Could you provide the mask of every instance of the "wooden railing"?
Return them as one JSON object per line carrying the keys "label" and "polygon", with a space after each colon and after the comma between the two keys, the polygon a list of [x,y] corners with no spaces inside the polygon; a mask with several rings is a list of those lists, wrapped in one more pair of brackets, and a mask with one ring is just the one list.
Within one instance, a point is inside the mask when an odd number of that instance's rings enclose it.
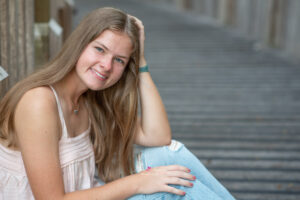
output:
{"label": "wooden railing", "polygon": [[25,76],[33,71],[34,67],[34,49],[33,45],[34,37],[33,32],[34,18],[32,13],[34,12],[34,0],[18,0],[14,1],[8,0],[0,0],[0,64],[3,68],[10,76],[0,82],[0,97],[17,81],[21,79]]}
{"label": "wooden railing", "polygon": [[58,52],[62,45],[63,41],[67,38],[71,31],[73,3],[72,0],[4,0],[0,0],[0,65],[7,73],[9,77],[2,79],[0,75],[0,98],[4,96],[8,89],[12,87],[16,82],[33,72],[37,68],[49,60]]}
{"label": "wooden railing", "polygon": [[269,47],[281,50],[282,55],[284,55],[300,64],[300,0],[174,0],[151,0],[154,2],[159,3],[163,3],[168,5],[172,5],[176,8],[193,14],[201,16],[216,23],[230,27],[245,36],[256,41],[258,45],[256,47],[260,48]]}

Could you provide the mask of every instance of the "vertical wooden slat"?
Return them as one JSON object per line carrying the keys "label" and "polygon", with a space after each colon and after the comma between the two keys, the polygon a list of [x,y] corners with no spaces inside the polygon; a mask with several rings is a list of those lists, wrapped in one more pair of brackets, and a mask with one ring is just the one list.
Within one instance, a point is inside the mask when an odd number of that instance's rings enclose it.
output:
{"label": "vertical wooden slat", "polygon": [[25,22],[26,24],[25,17],[25,4],[24,0],[17,0],[18,9],[17,12],[17,17],[18,25],[17,30],[18,36],[17,41],[18,49],[17,47],[18,55],[18,67],[19,75],[18,73],[19,79],[23,79],[25,77],[26,73],[26,63],[25,54],[26,50],[25,43],[26,43],[24,31],[25,29]]}
{"label": "vertical wooden slat", "polygon": [[287,4],[286,4],[285,0],[278,0],[278,8],[277,19],[276,34],[274,39],[274,43],[276,47],[283,48],[284,48],[285,35],[285,31],[286,27],[285,26],[287,17],[286,12],[287,8]]}
{"label": "vertical wooden slat", "polygon": [[228,24],[233,25],[236,23],[236,0],[229,0],[227,9],[229,10],[228,13],[229,13],[228,18]]}
{"label": "vertical wooden slat", "polygon": [[257,40],[261,40],[260,35],[262,31],[261,25],[263,21],[262,18],[262,14],[264,7],[263,9],[262,4],[260,0],[253,0],[254,2],[254,6],[255,14],[254,12],[255,19],[253,23],[253,32],[252,30],[253,35],[252,37]]}
{"label": "vertical wooden slat", "polygon": [[[1,42],[2,42],[0,38],[0,63],[1,65]],[[1,38],[1,13],[0,15],[0,36]],[[1,0],[0,1],[0,14],[2,11],[2,6],[1,8],[2,4]],[[1,84],[0,86],[0,95],[1,93]]]}
{"label": "vertical wooden slat", "polygon": [[64,42],[71,33],[72,29],[72,13],[74,5],[74,2],[71,0],[65,0],[65,3],[63,7],[59,9],[59,21],[58,21],[61,26],[62,26],[63,30],[63,40]]}
{"label": "vertical wooden slat", "polygon": [[218,22],[222,24],[227,24],[227,19],[228,13],[226,12],[228,12],[227,8],[228,0],[221,0],[221,1],[219,0],[218,18]]}
{"label": "vertical wooden slat", "polygon": [[[0,0],[0,29],[1,49],[1,66],[7,71],[8,71],[9,65],[9,48],[8,44],[9,40],[9,35],[8,30],[9,30],[7,21],[8,22],[9,21],[8,12],[9,7],[8,6],[8,0]],[[8,87],[8,81],[9,77],[0,82],[1,90],[0,97],[4,97],[3,96],[6,91]]]}
{"label": "vertical wooden slat", "polygon": [[9,75],[10,73],[9,82],[9,87],[11,87],[18,79],[18,68],[17,63],[18,59],[17,52],[18,47],[17,40],[17,31],[18,23],[16,19],[16,1],[14,0],[9,0],[9,33],[10,37],[9,44],[10,42],[9,49],[9,56],[10,64],[8,70]]}
{"label": "vertical wooden slat", "polygon": [[201,16],[203,14],[204,10],[203,0],[194,0],[194,2],[193,3],[195,12],[200,14]]}
{"label": "vertical wooden slat", "polygon": [[35,2],[34,0],[35,12],[35,22],[40,23],[48,23],[50,18],[50,0],[36,0]]}
{"label": "vertical wooden slat", "polygon": [[253,11],[251,8],[252,3],[253,5],[253,1],[243,0],[239,0],[235,3],[237,3],[237,24],[236,22],[237,29],[238,31],[247,36],[249,36],[250,29],[251,25],[251,22],[253,19],[251,15],[251,14]]}
{"label": "vertical wooden slat", "polygon": [[58,12],[60,8],[64,7],[65,1],[63,0],[51,0],[50,3],[50,19],[54,19],[55,21],[59,23],[59,14]]}
{"label": "vertical wooden slat", "polygon": [[218,11],[218,21],[222,24],[228,25],[231,26],[235,24],[236,14],[236,10],[235,8],[236,4],[235,0],[219,0],[218,3],[219,3],[217,13]]}
{"label": "vertical wooden slat", "polygon": [[255,26],[255,22],[257,19],[257,17],[255,13],[256,3],[257,5],[257,0],[252,0],[254,1],[249,1],[249,13],[247,23],[248,23],[247,28],[246,36],[249,38],[254,39],[254,32]]}
{"label": "vertical wooden slat", "polygon": [[26,19],[25,26],[25,36],[26,44],[25,42],[26,50],[25,54],[26,62],[26,73],[27,75],[33,72],[34,70],[34,37],[33,33],[34,23],[34,0],[26,0],[25,3],[25,21]]}
{"label": "vertical wooden slat", "polygon": [[288,17],[289,19],[287,29],[287,36],[286,47],[288,55],[292,56],[296,58],[300,61],[300,52],[299,54],[300,48],[299,36],[300,34],[300,1],[296,0],[290,0],[289,2],[288,13]]}
{"label": "vertical wooden slat", "polygon": [[[33,0],[0,0],[0,49],[1,49],[0,53],[1,61],[0,65],[8,72],[9,76],[8,78],[0,82],[1,92],[0,97],[2,97],[7,90],[11,87],[18,81],[23,78],[25,74],[28,74],[28,72],[32,72],[34,64],[33,61],[34,56],[33,52],[33,25],[34,21],[33,14],[34,14],[33,7]],[[25,70],[27,65],[29,71]]]}
{"label": "vertical wooden slat", "polygon": [[299,40],[300,30],[300,3],[298,0],[296,4],[295,18],[299,20],[296,21],[296,28],[297,26],[295,33],[295,47],[293,51],[291,52],[293,52],[292,56],[295,56],[293,57],[298,58],[300,64],[300,38]]}
{"label": "vertical wooden slat", "polygon": [[213,8],[212,13],[213,11],[212,16],[215,20],[216,19],[218,18],[219,3],[218,0],[212,0]]}
{"label": "vertical wooden slat", "polygon": [[58,52],[60,49],[62,45],[63,35],[61,26],[53,19],[50,19],[49,24],[49,57],[50,59],[54,57]]}
{"label": "vertical wooden slat", "polygon": [[256,18],[254,27],[255,27],[254,36],[256,40],[260,41],[263,46],[268,46],[270,42],[270,31],[271,13],[273,1],[271,0],[263,0],[265,1],[258,0],[256,6],[256,14],[257,18]]}
{"label": "vertical wooden slat", "polygon": [[193,8],[193,4],[192,0],[186,0],[182,2],[183,6],[185,10],[192,10]]}
{"label": "vertical wooden slat", "polygon": [[215,10],[214,5],[214,1],[212,0],[206,0],[205,3],[205,12],[209,17],[214,18],[214,8]]}

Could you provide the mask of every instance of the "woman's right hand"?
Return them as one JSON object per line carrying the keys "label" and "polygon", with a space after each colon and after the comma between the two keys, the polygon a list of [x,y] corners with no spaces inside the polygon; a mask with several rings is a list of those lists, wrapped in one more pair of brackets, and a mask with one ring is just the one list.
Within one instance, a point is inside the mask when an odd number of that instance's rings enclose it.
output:
{"label": "woman's right hand", "polygon": [[149,194],[159,192],[166,192],[173,193],[179,195],[185,195],[185,192],[174,187],[170,186],[170,184],[179,185],[188,187],[192,187],[193,185],[194,184],[187,180],[194,180],[197,178],[191,174],[189,169],[183,166],[177,165],[170,165],[168,166],[163,166],[147,169],[137,174],[135,174],[139,176],[139,180],[138,193],[145,194]]}

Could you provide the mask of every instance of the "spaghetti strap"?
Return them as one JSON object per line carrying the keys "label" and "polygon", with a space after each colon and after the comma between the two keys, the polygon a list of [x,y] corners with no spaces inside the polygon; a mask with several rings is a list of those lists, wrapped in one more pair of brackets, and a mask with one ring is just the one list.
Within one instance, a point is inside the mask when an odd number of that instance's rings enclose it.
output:
{"label": "spaghetti strap", "polygon": [[62,138],[68,138],[68,134],[66,124],[64,118],[62,109],[60,101],[56,91],[55,90],[53,86],[49,85],[49,86],[52,90],[55,96],[58,109],[60,119],[62,128]]}
{"label": "spaghetti strap", "polygon": [[[94,178],[95,172],[95,157],[92,143],[89,136],[90,132],[90,127],[82,133],[75,137],[68,137],[67,131],[61,105],[59,98],[53,86],[49,86],[52,90],[56,99],[58,112],[61,123],[61,127],[62,135],[58,143],[59,151],[58,153],[64,186],[64,191],[67,193],[94,187],[99,185]],[[4,199],[15,200],[23,199],[26,200],[33,200],[35,199],[27,176],[21,152],[9,149],[0,144],[0,200]]]}

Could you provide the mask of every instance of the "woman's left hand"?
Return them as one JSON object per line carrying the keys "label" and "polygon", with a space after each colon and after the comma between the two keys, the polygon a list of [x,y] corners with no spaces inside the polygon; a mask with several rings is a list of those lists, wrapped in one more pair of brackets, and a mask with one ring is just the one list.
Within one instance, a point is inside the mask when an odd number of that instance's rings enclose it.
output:
{"label": "woman's left hand", "polygon": [[137,18],[133,16],[129,15],[129,17],[133,18],[135,20],[137,27],[138,25],[139,30],[139,34],[140,50],[140,62],[139,66],[142,67],[146,65],[146,63],[144,53],[144,47],[145,37],[144,26],[142,22],[142,21]]}

